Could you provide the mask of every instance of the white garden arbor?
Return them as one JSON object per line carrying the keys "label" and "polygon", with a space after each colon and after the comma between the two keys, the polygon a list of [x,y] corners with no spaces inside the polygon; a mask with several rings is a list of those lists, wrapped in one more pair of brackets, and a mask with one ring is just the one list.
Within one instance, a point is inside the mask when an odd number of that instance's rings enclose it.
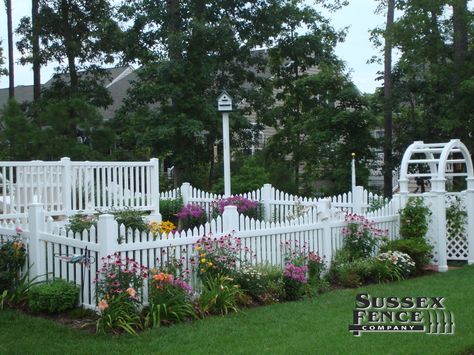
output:
{"label": "white garden arbor", "polygon": [[[417,140],[408,147],[403,157],[400,169],[400,207],[404,206],[409,196],[408,188],[410,179],[421,178],[429,180],[431,184],[431,192],[422,195],[432,212],[429,234],[429,238],[434,245],[434,258],[438,266],[439,271],[447,271],[448,252],[455,248],[460,249],[455,260],[467,260],[469,264],[474,264],[474,174],[471,156],[466,146],[458,139],[453,139],[446,143],[426,143]],[[467,212],[466,238],[458,241],[448,240],[447,235],[446,204],[448,197],[446,190],[446,181],[465,177],[467,188],[461,193],[464,203],[464,207]]]}

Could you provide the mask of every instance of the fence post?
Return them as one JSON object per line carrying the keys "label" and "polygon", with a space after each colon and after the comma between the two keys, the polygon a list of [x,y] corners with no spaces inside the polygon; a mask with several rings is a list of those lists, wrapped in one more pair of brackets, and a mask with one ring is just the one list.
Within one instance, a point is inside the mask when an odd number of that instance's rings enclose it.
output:
{"label": "fence post", "polygon": [[264,184],[261,191],[261,198],[263,206],[264,212],[264,219],[267,223],[271,221],[271,207],[270,203],[271,199],[271,193],[272,185],[270,184]]}
{"label": "fence post", "polygon": [[364,200],[363,198],[364,192],[364,188],[361,186],[356,186],[353,192],[352,198],[353,206],[353,213],[360,214],[363,212],[362,208]]}
{"label": "fence post", "polygon": [[186,182],[183,182],[180,188],[181,196],[183,201],[183,205],[186,206],[190,201],[191,196],[191,192],[192,192],[190,183]]}
{"label": "fence post", "polygon": [[148,217],[149,220],[154,220],[161,223],[162,218],[160,212],[160,206],[159,208],[160,203],[159,182],[159,160],[156,158],[150,158],[151,168],[151,197],[152,209],[153,209],[151,213]]}
{"label": "fence post", "polygon": [[432,205],[433,211],[432,223],[434,224],[434,229],[437,234],[438,264],[438,271],[443,272],[448,271],[447,260],[447,241],[446,234],[447,236],[446,219],[446,206],[445,200],[446,196],[445,187],[446,179],[438,179],[432,178],[431,181],[433,201]]}
{"label": "fence post", "polygon": [[28,206],[28,233],[29,237],[28,244],[28,250],[31,267],[29,273],[30,280],[36,277],[39,279],[43,279],[46,273],[46,255],[44,242],[40,238],[40,232],[45,232],[45,214],[43,204],[35,202]]}
{"label": "fence post", "polygon": [[467,178],[466,205],[466,209],[468,217],[467,226],[467,233],[469,253],[468,258],[468,265],[474,264],[474,178]]}
{"label": "fence post", "polygon": [[239,214],[236,206],[232,206],[230,205],[224,207],[224,211],[222,216],[223,228],[223,232],[227,234],[227,233],[231,233],[235,231],[239,231]]}
{"label": "fence post", "polygon": [[100,259],[109,255],[113,255],[116,251],[117,242],[118,236],[118,225],[113,215],[109,214],[104,214],[99,216],[97,232],[99,245],[99,260],[96,262],[100,263],[102,261]]}
{"label": "fence post", "polygon": [[62,197],[63,209],[64,215],[68,216],[68,217],[72,215],[72,203],[71,199],[72,189],[72,174],[71,161],[69,157],[61,157],[61,163],[63,167],[62,186]]}
{"label": "fence post", "polygon": [[331,218],[331,214],[330,201],[329,199],[323,199],[318,202],[317,208],[318,210],[318,221],[322,223],[323,227],[323,237],[322,254],[326,261],[328,268],[329,268],[332,258],[332,241],[331,228],[329,223]]}

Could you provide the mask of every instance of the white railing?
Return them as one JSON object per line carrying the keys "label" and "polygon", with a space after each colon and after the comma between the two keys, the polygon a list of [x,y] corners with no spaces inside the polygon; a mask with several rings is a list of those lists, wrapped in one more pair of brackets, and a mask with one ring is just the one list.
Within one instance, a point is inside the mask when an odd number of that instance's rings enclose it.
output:
{"label": "white railing", "polygon": [[11,218],[15,219],[26,215],[27,206],[35,201],[42,202],[49,216],[69,215],[79,212],[92,213],[99,209],[131,207],[142,210],[147,210],[159,213],[159,169],[158,160],[154,158],[147,162],[74,162],[67,158],[63,158],[56,162],[33,161],[29,162],[0,162],[0,207],[2,219]]}

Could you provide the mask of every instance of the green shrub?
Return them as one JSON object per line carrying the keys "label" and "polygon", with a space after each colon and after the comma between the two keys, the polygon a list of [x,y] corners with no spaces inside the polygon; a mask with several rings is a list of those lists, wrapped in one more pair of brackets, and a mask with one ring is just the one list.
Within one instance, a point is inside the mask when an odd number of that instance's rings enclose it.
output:
{"label": "green shrub", "polygon": [[146,212],[141,211],[130,208],[126,208],[122,210],[113,210],[108,212],[113,214],[115,218],[119,225],[123,224],[127,229],[137,230],[141,232],[149,229],[149,225],[145,222],[143,218]]}
{"label": "green shrub", "polygon": [[164,200],[166,199],[160,199],[160,212],[162,216],[162,220],[165,221],[171,221],[174,225],[178,225],[178,219],[177,214],[183,207],[183,202],[181,197],[180,197],[176,199]]}
{"label": "green shrub", "polygon": [[424,239],[418,238],[414,239],[400,239],[387,242],[387,243],[380,248],[381,252],[395,251],[399,251],[409,255],[415,263],[415,274],[419,274],[422,273],[426,265],[428,265],[431,259],[431,254],[433,247],[427,243]]}
{"label": "green shrub", "polygon": [[238,311],[238,302],[241,297],[242,291],[232,278],[225,276],[218,275],[218,276],[206,279],[204,283],[201,295],[198,301],[200,307],[203,314],[219,314],[223,315],[233,311]]}
{"label": "green shrub", "polygon": [[68,218],[70,219],[69,220],[67,225],[66,223],[66,229],[71,231],[75,233],[81,233],[85,230],[89,230],[92,226],[97,224],[97,217],[93,215],[92,216],[86,215],[76,214]]}
{"label": "green shrub", "polygon": [[15,240],[10,240],[3,243],[0,248],[0,292],[5,290],[12,291],[16,286],[21,278],[20,273],[21,270],[25,264],[27,256],[25,247],[23,243],[20,239],[13,239]]}
{"label": "green shrub", "polygon": [[424,239],[428,229],[429,218],[430,212],[429,208],[425,206],[422,198],[418,197],[410,197],[407,202],[406,206],[400,211],[400,231],[399,231],[401,239]]}
{"label": "green shrub", "polygon": [[74,308],[77,304],[79,300],[79,288],[74,284],[61,279],[56,279],[51,282],[38,285],[31,287],[29,294],[29,299],[28,304],[31,310],[39,312],[47,312],[52,313],[59,312]]}
{"label": "green shrub", "polygon": [[398,280],[402,278],[398,269],[389,260],[380,260],[376,258],[369,258],[350,260],[347,251],[341,250],[336,253],[336,254],[328,274],[328,278],[331,283],[338,286],[354,288],[365,284],[376,283]]}
{"label": "green shrub", "polygon": [[100,316],[96,324],[96,332],[100,334],[104,334],[108,332],[115,334],[117,334],[124,331],[132,335],[136,335],[136,329],[142,329],[142,324],[141,319],[138,311],[136,302],[132,301],[127,293],[121,293],[115,295],[107,300],[103,299],[99,302]]}

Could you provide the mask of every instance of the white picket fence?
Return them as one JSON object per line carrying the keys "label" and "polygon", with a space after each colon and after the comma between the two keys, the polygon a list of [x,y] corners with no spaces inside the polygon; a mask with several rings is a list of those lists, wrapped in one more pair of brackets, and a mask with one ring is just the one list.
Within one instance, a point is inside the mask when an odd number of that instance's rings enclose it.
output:
{"label": "white picket fence", "polygon": [[[268,222],[255,220],[238,214],[236,206],[226,206],[223,215],[191,230],[159,236],[154,240],[152,233],[127,230],[123,225],[119,226],[112,215],[100,215],[97,226],[80,233],[69,232],[48,216],[42,204],[35,203],[28,207],[28,224],[23,226],[25,231],[21,234],[28,246],[30,270],[30,277],[40,276],[44,278],[61,278],[81,285],[81,302],[85,307],[96,308],[94,279],[102,266],[102,258],[118,253],[134,260],[149,268],[159,267],[172,255],[184,261],[184,268],[192,270],[191,258],[195,257],[194,245],[203,235],[212,235],[217,238],[230,233],[242,239],[242,248],[249,249],[254,256],[247,260],[252,264],[268,263],[272,265],[282,265],[284,256],[282,245],[287,242],[293,243],[297,240],[299,249],[306,245],[308,251],[319,252],[329,263],[335,251],[342,246],[341,230],[347,224],[344,220],[345,213],[331,206],[330,200],[321,200],[317,207],[299,218],[282,222]],[[396,238],[398,234],[398,215],[388,215],[389,207],[372,217],[378,228],[387,229],[390,238]],[[85,254],[86,249],[95,262],[88,267],[84,264],[67,262],[68,257]],[[12,222],[8,225],[0,226],[0,233],[12,238],[16,233]],[[191,283],[197,285],[194,272]]]}
{"label": "white picket fence", "polygon": [[[260,202],[263,207],[265,221],[284,221],[300,214],[302,209],[306,212],[315,208],[320,200],[325,199],[329,199],[332,206],[348,212],[360,213],[365,213],[371,209],[374,202],[378,202],[381,205],[386,205],[388,200],[364,189],[363,187],[357,186],[353,191],[335,196],[320,198],[313,198],[303,197],[286,193],[277,189],[270,184],[265,184],[262,188],[246,193],[237,195],[251,200]],[[211,216],[213,202],[222,198],[222,195],[206,192],[192,186],[188,183],[183,183],[180,187],[172,190],[160,193],[160,199],[174,199],[181,197],[183,201],[184,205],[191,203],[199,205],[205,210],[208,216]]]}
{"label": "white picket fence", "polygon": [[132,207],[136,209],[151,211],[156,214],[159,210],[159,167],[158,160],[154,158],[147,162],[75,162],[63,157],[60,161],[50,162],[37,161],[25,162],[0,162],[0,218],[5,219],[14,219],[26,217],[27,206],[35,201],[43,203],[48,215],[53,216],[69,216],[77,212],[93,213],[101,209]]}

